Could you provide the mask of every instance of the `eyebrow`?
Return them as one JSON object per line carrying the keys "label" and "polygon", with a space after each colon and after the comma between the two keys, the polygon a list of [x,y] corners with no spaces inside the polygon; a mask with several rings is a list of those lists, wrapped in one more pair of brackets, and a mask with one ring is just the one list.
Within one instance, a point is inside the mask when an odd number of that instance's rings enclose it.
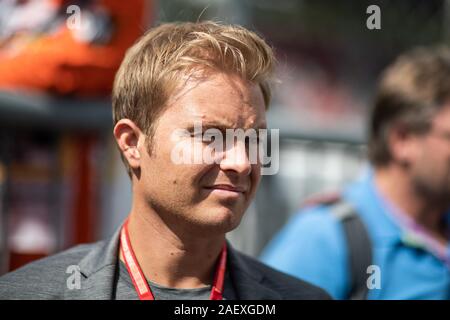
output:
{"label": "eyebrow", "polygon": [[[244,130],[253,129],[257,130],[262,129],[267,129],[267,127],[266,123],[263,123],[256,127],[248,128],[235,128],[222,123],[216,122],[203,122],[201,123],[202,127],[202,130],[205,131],[209,129],[217,129],[221,131],[222,132],[226,132],[227,129],[242,129]],[[192,133],[193,133],[195,128],[193,124],[189,124],[186,130]]]}

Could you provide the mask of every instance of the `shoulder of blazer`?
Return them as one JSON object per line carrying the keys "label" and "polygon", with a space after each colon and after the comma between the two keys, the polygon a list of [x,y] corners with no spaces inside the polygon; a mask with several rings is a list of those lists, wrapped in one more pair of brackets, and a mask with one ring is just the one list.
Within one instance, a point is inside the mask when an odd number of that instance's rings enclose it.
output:
{"label": "shoulder of blazer", "polygon": [[327,300],[331,298],[329,294],[322,289],[302,280],[298,279],[287,274],[276,270],[249,256],[239,252],[230,246],[229,263],[231,277],[236,289],[239,299],[247,300],[249,299],[256,300],[299,299]]}
{"label": "shoulder of blazer", "polygon": [[[87,245],[80,245],[60,253],[29,264],[15,271],[0,277],[0,299],[100,299],[107,300],[112,299],[117,268],[120,228],[110,239]],[[229,244],[229,259],[227,265],[239,299],[249,300],[308,299],[331,299],[325,291],[306,282],[295,278],[271,268],[256,260],[234,249]],[[66,284],[71,273],[67,270],[71,266],[75,266],[80,273],[80,286],[76,288],[71,288]]]}
{"label": "shoulder of blazer", "polygon": [[[118,248],[119,230],[109,239],[90,244],[79,245],[49,257],[35,261],[5,275],[0,278],[0,299],[111,299],[118,256]],[[76,274],[79,279],[80,286],[69,286],[70,277]]]}
{"label": "shoulder of blazer", "polygon": [[72,266],[78,266],[80,260],[86,256],[97,244],[86,244],[79,245],[59,253],[30,263],[18,269],[8,273],[0,277],[0,299],[63,299],[65,289],[67,286],[67,280],[73,270],[76,270]]}

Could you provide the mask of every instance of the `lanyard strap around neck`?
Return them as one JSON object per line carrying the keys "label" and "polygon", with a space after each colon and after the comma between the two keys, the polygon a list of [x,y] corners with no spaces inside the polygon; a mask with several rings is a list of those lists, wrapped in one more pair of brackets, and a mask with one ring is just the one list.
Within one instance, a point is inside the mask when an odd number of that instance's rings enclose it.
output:
{"label": "lanyard strap around neck", "polygon": [[[127,269],[135,288],[140,300],[155,300],[150,288],[144,275],[138,263],[134,252],[131,245],[128,230],[128,218],[122,228],[120,236],[120,249]],[[227,247],[225,243],[222,249],[216,271],[210,296],[210,300],[222,300],[223,298],[224,277],[225,277],[227,254]]]}

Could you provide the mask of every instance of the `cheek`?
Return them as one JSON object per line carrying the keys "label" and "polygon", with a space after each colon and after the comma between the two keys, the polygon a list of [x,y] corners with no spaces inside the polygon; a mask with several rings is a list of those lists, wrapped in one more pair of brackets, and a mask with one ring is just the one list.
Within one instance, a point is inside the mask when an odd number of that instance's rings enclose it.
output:
{"label": "cheek", "polygon": [[252,191],[252,195],[254,195],[258,187],[261,180],[261,165],[253,165],[250,178],[252,187],[251,186]]}
{"label": "cheek", "polygon": [[430,166],[431,164],[432,163],[436,161],[436,148],[435,144],[431,141],[430,141],[426,139],[421,141],[420,141],[415,145],[412,153],[412,157],[411,157],[413,162],[421,166],[426,165]]}
{"label": "cheek", "polygon": [[436,143],[430,143],[425,145],[422,151],[421,158],[422,163],[426,166],[432,171],[435,169],[443,169],[443,167],[448,167],[450,160],[450,150],[444,150],[442,144]]}
{"label": "cheek", "polygon": [[174,165],[170,171],[170,178],[172,190],[173,192],[177,193],[180,198],[186,196],[194,202],[197,202],[202,197],[201,192],[201,188],[214,182],[217,176],[217,170],[212,166],[199,164],[187,165],[179,164],[181,165]]}
{"label": "cheek", "polygon": [[421,150],[420,154],[416,157],[415,162],[416,172],[429,180],[431,179],[435,181],[441,179],[446,176],[450,173],[450,153],[444,154],[441,146],[431,143],[425,144]]}

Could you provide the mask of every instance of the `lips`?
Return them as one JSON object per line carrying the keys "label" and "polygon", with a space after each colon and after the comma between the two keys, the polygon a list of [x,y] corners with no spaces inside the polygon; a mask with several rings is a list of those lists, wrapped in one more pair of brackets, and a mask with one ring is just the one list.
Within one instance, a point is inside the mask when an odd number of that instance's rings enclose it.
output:
{"label": "lips", "polygon": [[245,193],[247,190],[247,188],[240,186],[235,186],[227,184],[218,184],[208,187],[206,187],[206,189],[217,190],[222,190],[235,192],[240,193]]}

